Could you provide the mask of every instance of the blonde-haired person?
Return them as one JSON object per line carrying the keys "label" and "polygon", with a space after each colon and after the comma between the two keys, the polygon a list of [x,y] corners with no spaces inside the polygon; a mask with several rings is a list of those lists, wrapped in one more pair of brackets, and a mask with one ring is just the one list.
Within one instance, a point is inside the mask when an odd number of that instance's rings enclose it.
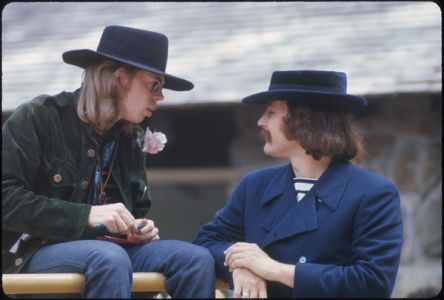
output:
{"label": "blonde-haired person", "polygon": [[191,82],[165,73],[167,59],[168,39],[164,34],[122,26],[109,26],[104,29],[97,51],[85,49],[68,51],[63,54],[64,62],[85,68],[81,88],[73,92],[63,92],[54,96],[42,95],[20,106],[3,125],[2,130],[2,265],[4,273],[28,272],[33,273],[55,273],[76,272],[86,275],[82,296],[86,298],[130,298],[133,272],[162,272],[166,277],[166,291],[173,297],[214,297],[215,287],[214,261],[207,249],[183,241],[159,240],[159,231],[154,222],[146,218],[151,202],[144,169],[145,162],[140,141],[142,129],[138,124],[153,114],[159,101],[163,100],[162,87],[183,92],[194,88]]}
{"label": "blonde-haired person", "polygon": [[194,243],[208,248],[215,258],[217,275],[231,283],[235,297],[254,298],[373,298],[390,297],[395,281],[399,265],[402,242],[402,223],[399,194],[395,185],[384,178],[351,164],[363,154],[362,140],[353,121],[353,113],[364,108],[367,104],[366,98],[346,94],[346,74],[342,72],[310,70],[278,71],[273,73],[268,91],[257,93],[243,99],[243,104],[264,104],[264,112],[257,123],[265,140],[264,151],[267,155],[288,159],[288,164],[256,171],[245,175],[225,207],[218,211],[212,221],[200,228]]}

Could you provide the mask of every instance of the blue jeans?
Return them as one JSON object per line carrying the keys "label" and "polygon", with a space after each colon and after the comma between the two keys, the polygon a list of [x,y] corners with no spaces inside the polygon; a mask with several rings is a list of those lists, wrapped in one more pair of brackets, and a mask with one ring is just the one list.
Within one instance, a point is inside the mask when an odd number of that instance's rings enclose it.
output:
{"label": "blue jeans", "polygon": [[175,240],[160,240],[137,245],[121,245],[106,241],[96,240],[79,240],[52,244],[45,246],[34,254],[27,267],[26,273],[82,273],[85,277],[85,283],[82,296],[86,298],[131,298],[132,272],[159,272],[165,276],[165,286],[168,294],[175,298],[215,298],[215,279],[214,260],[207,249],[187,242]]}

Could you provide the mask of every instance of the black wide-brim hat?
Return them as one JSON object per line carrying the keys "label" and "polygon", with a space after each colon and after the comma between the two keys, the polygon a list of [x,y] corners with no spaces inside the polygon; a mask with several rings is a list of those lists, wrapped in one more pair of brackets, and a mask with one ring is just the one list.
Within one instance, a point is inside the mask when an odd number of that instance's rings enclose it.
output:
{"label": "black wide-brim hat", "polygon": [[347,77],[344,72],[309,70],[297,70],[293,71],[277,71],[273,72],[270,84],[268,91],[260,92],[246,97],[241,101],[246,104],[265,104],[275,100],[283,100],[289,102],[295,102],[309,105],[311,104],[349,109],[355,112],[362,110],[367,106],[367,101],[364,97],[347,94]]}
{"label": "black wide-brim hat", "polygon": [[160,33],[138,29],[128,27],[112,25],[105,28],[96,51],[85,49],[72,50],[63,53],[63,59],[66,63],[78,66],[84,68],[91,62],[101,58],[108,58],[144,70],[163,76],[165,80],[164,88],[179,91],[184,91],[193,89],[194,85],[190,81],[165,73],[168,54],[168,38],[164,35]]}

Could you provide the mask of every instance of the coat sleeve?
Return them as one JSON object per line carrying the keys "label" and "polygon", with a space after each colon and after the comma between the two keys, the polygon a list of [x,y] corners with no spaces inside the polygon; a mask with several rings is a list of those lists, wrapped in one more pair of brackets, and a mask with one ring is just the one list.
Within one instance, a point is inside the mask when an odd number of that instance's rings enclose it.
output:
{"label": "coat sleeve", "polygon": [[244,241],[244,215],[245,199],[246,179],[244,178],[233,193],[226,206],[218,211],[217,211],[213,220],[200,228],[193,243],[199,245],[206,247],[214,257],[216,264],[217,277],[221,278],[232,285],[232,278],[231,274],[223,264],[225,257],[223,253],[228,247],[237,242]]}
{"label": "coat sleeve", "polygon": [[55,240],[70,240],[82,238],[91,206],[83,204],[69,202],[35,193],[33,186],[37,176],[41,176],[44,165],[42,157],[48,133],[47,128],[50,117],[48,112],[40,103],[24,104],[6,121],[2,128],[2,229],[19,233],[28,233],[34,236]]}
{"label": "coat sleeve", "polygon": [[[315,297],[319,298],[330,297],[377,297],[390,297],[396,277],[400,261],[400,254],[402,243],[402,223],[399,194],[395,186],[387,182],[373,187],[361,202],[357,212],[352,230],[351,255],[349,264],[344,266],[316,263],[296,263],[293,297]],[[358,186],[357,189],[364,188]],[[358,193],[355,188],[354,192]]]}

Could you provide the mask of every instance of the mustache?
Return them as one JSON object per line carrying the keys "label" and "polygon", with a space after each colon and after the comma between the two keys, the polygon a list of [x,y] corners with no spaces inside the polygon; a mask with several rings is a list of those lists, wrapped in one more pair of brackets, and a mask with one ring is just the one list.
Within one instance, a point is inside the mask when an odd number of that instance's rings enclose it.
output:
{"label": "mustache", "polygon": [[262,128],[260,135],[261,133],[261,137],[267,142],[271,142],[271,136],[269,132],[263,129]]}

